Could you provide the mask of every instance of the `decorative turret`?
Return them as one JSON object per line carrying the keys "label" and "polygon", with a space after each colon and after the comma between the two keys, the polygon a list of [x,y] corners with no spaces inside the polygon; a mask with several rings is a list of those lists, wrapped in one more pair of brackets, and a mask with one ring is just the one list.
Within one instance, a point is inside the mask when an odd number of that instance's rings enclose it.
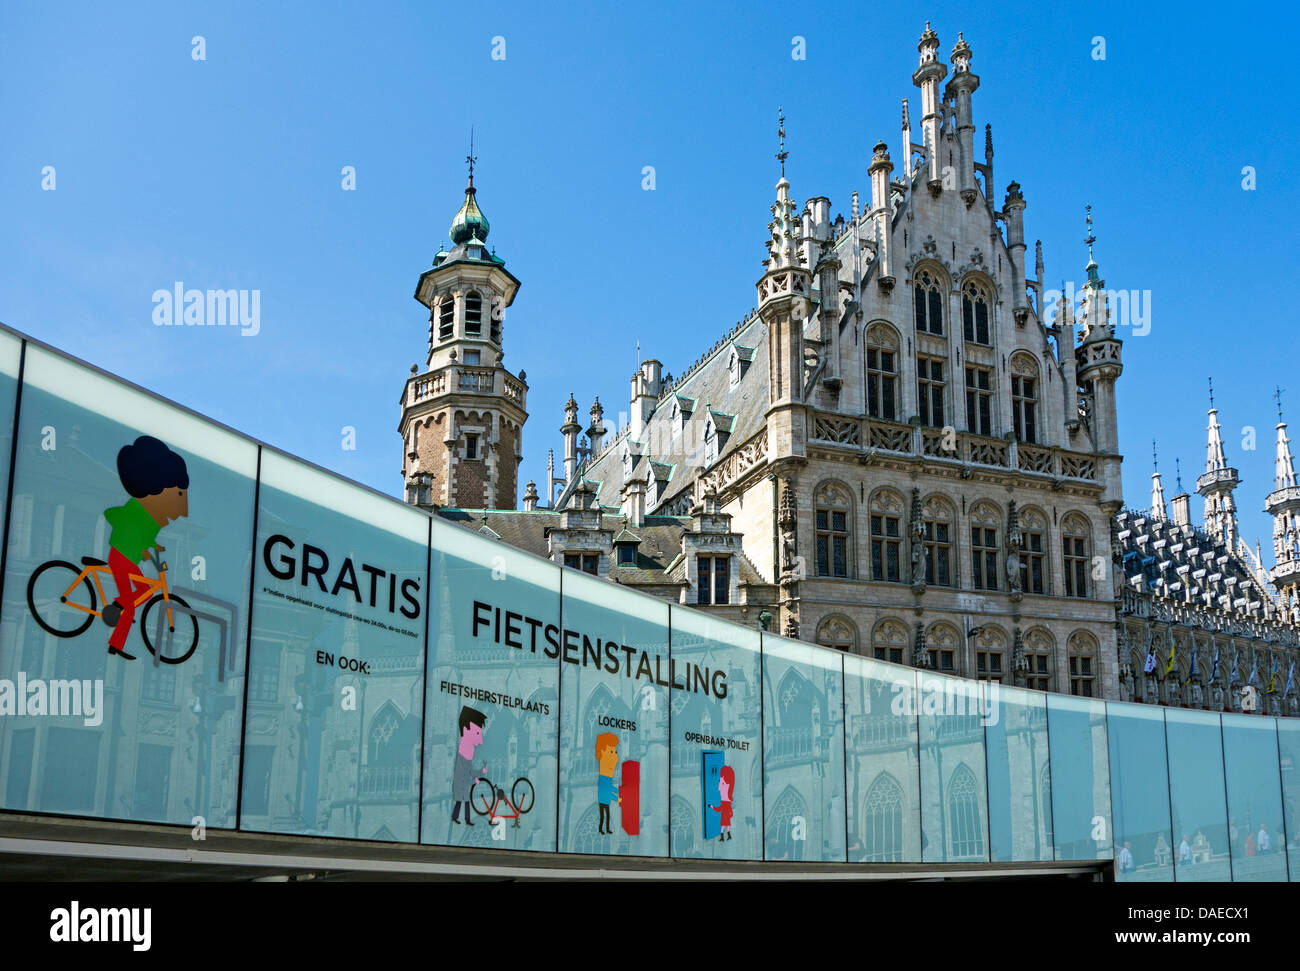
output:
{"label": "decorative turret", "polygon": [[586,432],[587,437],[590,443],[591,455],[594,460],[602,452],[603,440],[606,431],[603,421],[603,408],[597,396],[590,411],[590,424]]}
{"label": "decorative turret", "polygon": [[769,457],[805,455],[805,424],[803,412],[804,362],[803,322],[809,313],[812,275],[800,258],[802,228],[789,192],[790,185],[785,176],[784,117],[781,113],[779,123],[781,176],[776,186],[777,199],[771,210],[773,219],[769,224],[768,259],[764,261],[766,272],[757,283],[758,313],[767,327],[769,340]]}
{"label": "decorative turret", "polygon": [[502,366],[504,313],[517,294],[520,283],[485,246],[490,226],[477,201],[473,177],[474,158],[471,140],[468,181],[464,199],[450,226],[451,250],[440,248],[431,267],[419,276],[414,296],[429,312],[427,368],[422,373],[417,366],[406,385],[399,428],[405,440],[403,471],[409,502],[422,499],[435,506],[515,509],[518,467],[522,454],[522,428],[527,418],[524,371],[515,376]]}
{"label": "decorative turret", "polygon": [[578,436],[581,431],[581,425],[577,422],[578,406],[572,393],[565,405],[565,423],[561,426],[560,431],[564,439],[565,447],[564,461],[566,486],[571,485],[574,481],[577,469],[578,455]]}
{"label": "decorative turret", "polygon": [[971,206],[978,196],[974,175],[973,137],[975,129],[972,106],[972,95],[979,86],[979,78],[970,71],[972,52],[959,31],[959,38],[951,53],[953,76],[948,85],[948,90],[954,97],[956,109],[956,132],[961,153],[959,179],[961,197],[967,207]]}
{"label": "decorative turret", "polygon": [[869,169],[872,193],[872,209],[870,213],[875,239],[878,266],[876,279],[881,290],[887,294],[895,284],[891,247],[890,175],[893,167],[885,142],[878,142],[874,147],[872,160]]}
{"label": "decorative turret", "polygon": [[1026,205],[1019,184],[1013,180],[1007,187],[1003,208],[1007,231],[1007,246],[1011,260],[1013,316],[1018,326],[1024,326],[1028,313],[1025,285],[1025,245],[1023,225],[1023,215]]}
{"label": "decorative turret", "polygon": [[1082,313],[1083,340],[1076,350],[1077,380],[1091,395],[1090,429],[1095,450],[1101,457],[1105,488],[1102,499],[1117,511],[1122,502],[1115,384],[1123,369],[1120,340],[1115,337],[1104,290],[1104,282],[1100,277],[1092,246],[1096,239],[1092,227],[1091,206],[1087,206],[1087,242],[1089,248],[1088,279],[1084,286]]}
{"label": "decorative turret", "polygon": [[1275,564],[1270,573],[1270,579],[1277,590],[1288,621],[1300,622],[1295,606],[1300,594],[1300,494],[1286,424],[1282,419],[1279,388],[1275,393],[1278,404],[1278,414],[1274,490],[1266,498],[1266,511],[1275,519],[1273,532]]}
{"label": "decorative turret", "polygon": [[1197,491],[1205,500],[1205,526],[1207,533],[1231,550],[1235,551],[1238,534],[1235,503],[1233,492],[1239,483],[1238,472],[1227,464],[1217,412],[1214,406],[1211,379],[1207,448],[1206,471],[1197,479]]}
{"label": "decorative turret", "polygon": [[918,43],[919,65],[912,77],[914,84],[921,89],[923,143],[926,156],[927,182],[930,191],[936,195],[943,190],[939,151],[939,139],[942,121],[939,100],[939,84],[947,75],[947,68],[938,59],[939,39],[927,20],[924,31]]}

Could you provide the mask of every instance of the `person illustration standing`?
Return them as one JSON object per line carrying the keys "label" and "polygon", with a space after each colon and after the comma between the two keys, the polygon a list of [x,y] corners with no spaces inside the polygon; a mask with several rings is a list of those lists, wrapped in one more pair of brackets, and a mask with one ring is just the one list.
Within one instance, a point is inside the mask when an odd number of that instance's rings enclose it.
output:
{"label": "person illustration standing", "polygon": [[1256,844],[1257,852],[1262,855],[1270,852],[1271,844],[1271,837],[1267,829],[1267,824],[1262,822],[1256,838]]}
{"label": "person illustration standing", "polygon": [[707,808],[720,814],[720,825],[721,829],[718,839],[722,841],[731,839],[731,826],[733,814],[732,803],[735,784],[734,767],[725,765],[720,769],[719,788],[719,796],[720,802],[718,806],[711,805]]}
{"label": "person illustration standing", "polygon": [[616,801],[621,804],[621,797],[618,787],[614,785],[613,774],[618,761],[617,745],[619,740],[615,734],[607,732],[598,735],[596,742],[596,757],[598,765],[598,788],[597,799],[599,808],[598,831],[603,834],[613,834],[610,819],[610,805]]}
{"label": "person illustration standing", "polygon": [[159,531],[170,522],[188,516],[189,475],[184,459],[161,441],[149,436],[140,436],[131,444],[122,447],[117,456],[118,477],[130,498],[124,505],[107,509],[103,514],[112,529],[109,539],[110,550],[107,563],[117,586],[118,596],[102,610],[102,620],[114,628],[108,642],[108,652],[125,660],[134,660],[135,656],[125,652],[125,643],[134,620],[137,598],[149,588],[139,573],[139,564],[150,547],[161,554],[165,548],[156,542]]}
{"label": "person illustration standing", "polygon": [[1125,841],[1118,857],[1118,868],[1121,873],[1129,873],[1133,872],[1135,868],[1134,859],[1131,849],[1131,842]]}
{"label": "person illustration standing", "polygon": [[1178,855],[1178,864],[1183,865],[1192,863],[1192,853],[1191,848],[1187,834],[1183,834],[1182,840],[1179,846]]}
{"label": "person illustration standing", "polygon": [[[482,777],[474,771],[472,760],[477,747],[483,743],[483,733],[486,719],[484,713],[464,705],[458,719],[459,739],[452,783],[452,795],[454,802],[452,818],[453,823],[460,823],[459,816],[462,802],[465,808],[465,824],[473,826],[470,802],[470,794],[473,783]],[[487,767],[484,763],[479,770],[484,773]]]}

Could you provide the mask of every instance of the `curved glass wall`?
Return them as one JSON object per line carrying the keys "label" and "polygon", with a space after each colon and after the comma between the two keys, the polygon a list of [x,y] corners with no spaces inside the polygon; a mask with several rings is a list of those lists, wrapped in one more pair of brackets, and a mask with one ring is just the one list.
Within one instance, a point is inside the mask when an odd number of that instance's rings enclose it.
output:
{"label": "curved glass wall", "polygon": [[0,594],[0,810],[347,839],[627,857],[946,867],[1109,860],[1122,880],[1300,880],[1300,720],[1104,702],[948,677],[766,634],[561,567],[290,458],[47,348],[0,329],[0,514],[6,536]]}

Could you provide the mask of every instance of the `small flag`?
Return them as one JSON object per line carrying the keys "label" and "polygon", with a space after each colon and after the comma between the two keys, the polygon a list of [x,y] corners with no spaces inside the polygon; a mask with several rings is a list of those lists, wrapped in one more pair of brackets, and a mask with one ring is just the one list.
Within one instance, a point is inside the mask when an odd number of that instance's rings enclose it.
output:
{"label": "small flag", "polygon": [[1219,668],[1220,655],[1218,646],[1216,645],[1215,651],[1212,663],[1212,670],[1210,678],[1211,682],[1217,681]]}
{"label": "small flag", "polygon": [[1144,673],[1148,674],[1153,673],[1156,667],[1156,656],[1154,643],[1151,644],[1144,668]]}
{"label": "small flag", "polygon": [[1267,693],[1276,693],[1276,683],[1279,671],[1279,660],[1274,658],[1273,665]]}
{"label": "small flag", "polygon": [[1287,681],[1284,690],[1284,694],[1290,694],[1294,687],[1294,676],[1295,662],[1292,662],[1289,669]]}
{"label": "small flag", "polygon": [[1250,684],[1258,684],[1258,671],[1257,658],[1252,658],[1252,666],[1247,683]]}
{"label": "small flag", "polygon": [[1197,652],[1193,651],[1191,661],[1188,680],[1185,683],[1190,686],[1197,676]]}
{"label": "small flag", "polygon": [[1174,672],[1176,661],[1176,642],[1171,641],[1171,648],[1169,657],[1161,680],[1163,681],[1168,678],[1170,674]]}

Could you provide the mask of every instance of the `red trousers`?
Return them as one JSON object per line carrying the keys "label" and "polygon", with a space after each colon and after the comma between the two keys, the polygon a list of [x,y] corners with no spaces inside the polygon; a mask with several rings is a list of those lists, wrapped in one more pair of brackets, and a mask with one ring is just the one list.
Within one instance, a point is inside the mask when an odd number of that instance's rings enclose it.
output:
{"label": "red trousers", "polygon": [[107,562],[116,583],[118,591],[116,602],[123,608],[121,616],[110,637],[109,646],[120,651],[123,649],[134,618],[136,598],[150,587],[143,579],[134,581],[130,578],[133,572],[138,573],[138,564],[133,562],[116,549],[111,549]]}

